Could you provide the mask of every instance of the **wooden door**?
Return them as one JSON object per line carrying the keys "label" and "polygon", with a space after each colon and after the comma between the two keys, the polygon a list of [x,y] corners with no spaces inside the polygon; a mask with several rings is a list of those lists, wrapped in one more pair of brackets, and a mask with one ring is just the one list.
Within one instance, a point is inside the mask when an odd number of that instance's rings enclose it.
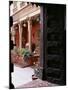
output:
{"label": "wooden door", "polygon": [[66,83],[66,77],[65,79],[66,75],[66,63],[65,52],[66,54],[65,47],[66,46],[65,42],[66,44],[65,40],[66,42],[65,37],[65,5],[47,5],[47,63],[46,74],[47,80],[53,82],[53,83],[64,84]]}

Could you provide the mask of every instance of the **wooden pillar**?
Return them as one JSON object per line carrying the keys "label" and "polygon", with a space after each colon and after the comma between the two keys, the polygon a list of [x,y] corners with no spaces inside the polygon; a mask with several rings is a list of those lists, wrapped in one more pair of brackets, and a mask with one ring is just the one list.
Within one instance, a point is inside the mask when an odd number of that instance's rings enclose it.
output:
{"label": "wooden pillar", "polygon": [[22,46],[22,26],[21,22],[18,23],[19,27],[19,47],[21,50]]}
{"label": "wooden pillar", "polygon": [[31,20],[32,19],[28,18],[28,37],[29,47],[30,53],[31,51],[31,33],[32,29],[30,28],[32,28],[31,24]]}
{"label": "wooden pillar", "polygon": [[41,5],[40,8],[40,64],[39,68],[37,72],[38,72],[38,76],[36,72],[36,76],[43,80],[47,79],[46,78],[46,74],[47,60],[47,21],[46,14],[47,14],[45,5]]}
{"label": "wooden pillar", "polygon": [[43,71],[42,70],[43,75],[42,73],[42,78],[43,80],[46,79],[46,74],[47,60],[47,21],[46,14],[47,14],[45,5],[44,5],[40,7],[41,13],[40,14],[41,26],[40,25],[41,31],[41,43],[40,44],[41,48],[39,49],[41,49],[40,58],[40,66],[42,67]]}
{"label": "wooden pillar", "polygon": [[12,26],[11,29],[11,39],[13,40],[13,44],[15,44],[15,33],[14,26]]}

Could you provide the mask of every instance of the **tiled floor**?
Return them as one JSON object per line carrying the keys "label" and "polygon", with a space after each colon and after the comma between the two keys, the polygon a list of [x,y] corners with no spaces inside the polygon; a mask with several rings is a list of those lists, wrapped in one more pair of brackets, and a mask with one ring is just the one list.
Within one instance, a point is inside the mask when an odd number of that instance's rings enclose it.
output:
{"label": "tiled floor", "polygon": [[32,76],[34,73],[34,71],[31,67],[21,68],[14,65],[14,72],[12,74],[12,83],[14,84],[15,88],[19,86],[27,83],[31,81],[32,81]]}

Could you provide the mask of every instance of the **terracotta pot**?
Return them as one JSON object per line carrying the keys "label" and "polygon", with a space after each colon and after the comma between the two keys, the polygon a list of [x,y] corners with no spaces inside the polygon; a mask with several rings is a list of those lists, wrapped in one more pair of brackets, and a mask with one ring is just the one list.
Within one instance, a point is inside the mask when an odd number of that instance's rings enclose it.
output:
{"label": "terracotta pot", "polygon": [[29,65],[33,65],[32,56],[29,57],[25,60],[24,58],[25,63],[26,61]]}

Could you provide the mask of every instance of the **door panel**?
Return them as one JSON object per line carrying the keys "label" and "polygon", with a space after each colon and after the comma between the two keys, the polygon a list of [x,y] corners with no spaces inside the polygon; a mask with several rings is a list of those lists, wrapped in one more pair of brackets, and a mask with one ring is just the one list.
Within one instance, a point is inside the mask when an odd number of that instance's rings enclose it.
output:
{"label": "door panel", "polygon": [[64,25],[65,18],[64,13],[65,15],[65,6],[63,5],[57,5],[59,6],[55,5],[47,5],[47,67],[46,72],[47,76],[47,80],[52,82],[54,83],[63,84],[67,83],[65,81],[66,74],[65,76],[65,64],[66,66],[65,61],[66,63],[65,54],[65,47],[64,49],[65,43],[65,38],[64,40],[65,36],[65,29],[64,31],[65,23]]}

